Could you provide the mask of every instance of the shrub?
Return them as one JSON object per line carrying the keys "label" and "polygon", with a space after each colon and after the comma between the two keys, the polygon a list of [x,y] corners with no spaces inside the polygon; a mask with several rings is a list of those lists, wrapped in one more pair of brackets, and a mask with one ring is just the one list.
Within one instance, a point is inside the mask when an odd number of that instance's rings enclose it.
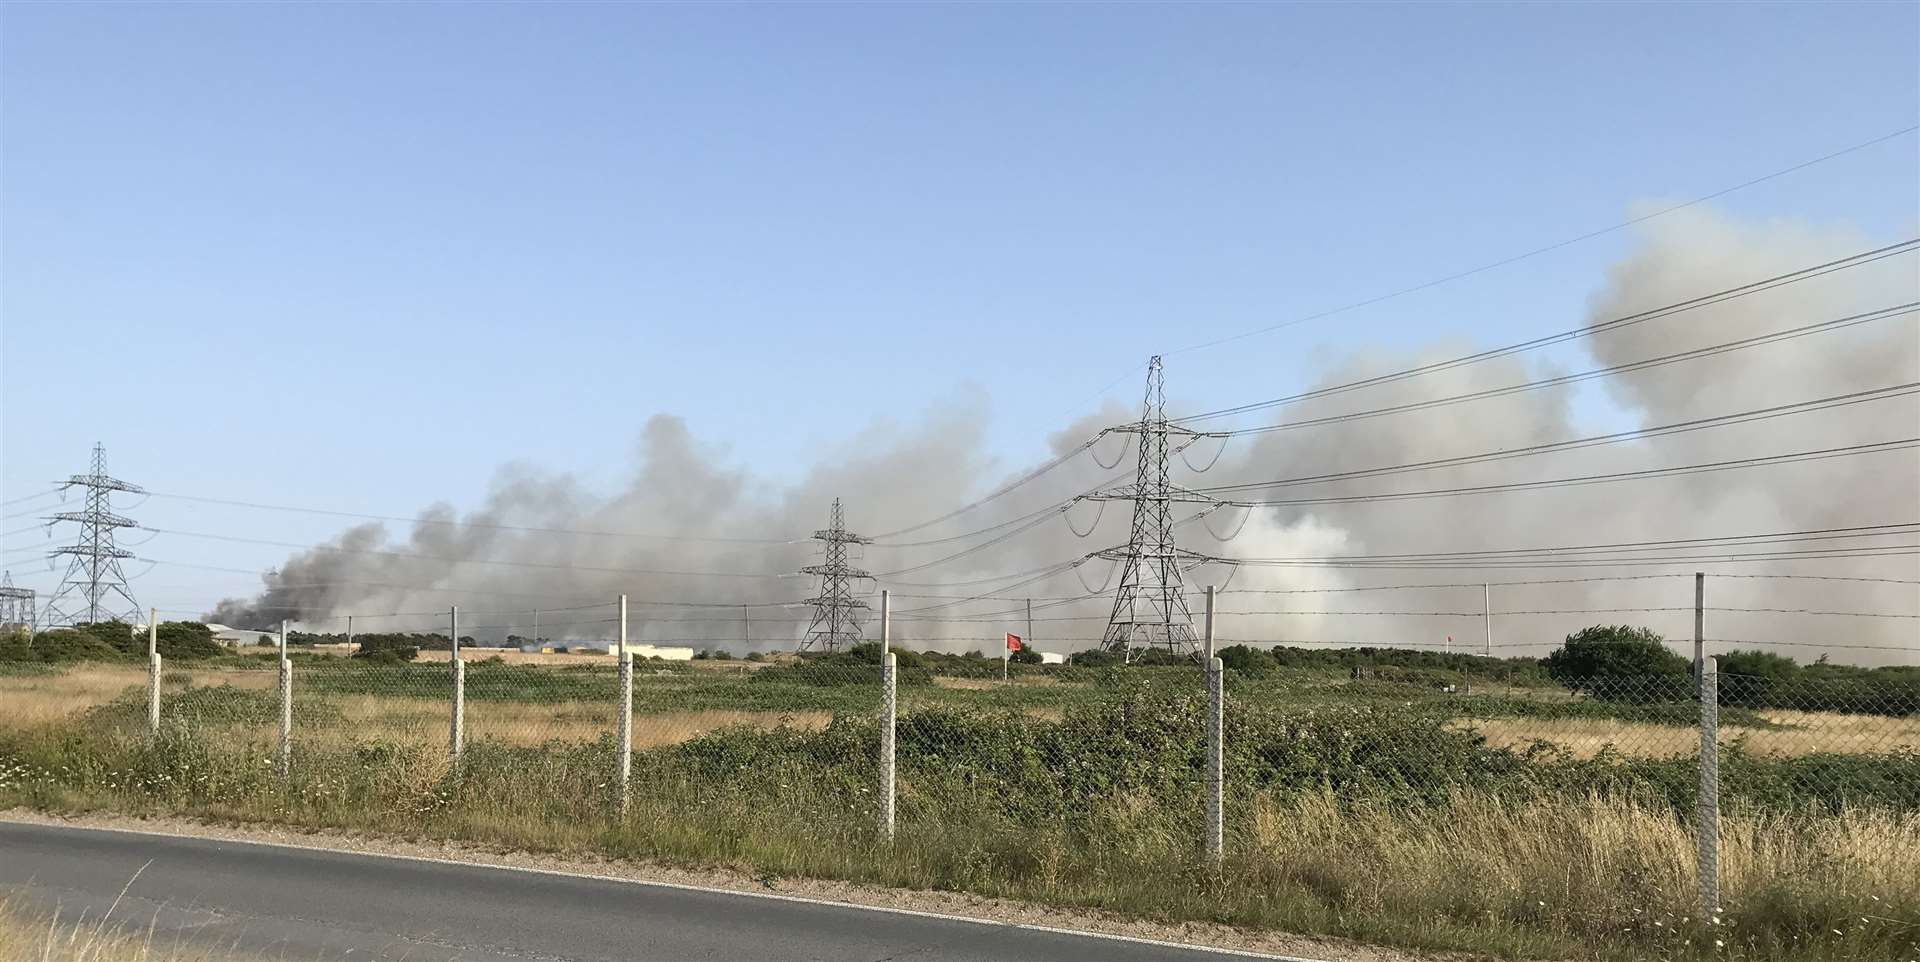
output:
{"label": "shrub", "polygon": [[1237,644],[1216,650],[1216,654],[1226,668],[1241,673],[1257,676],[1264,675],[1273,669],[1276,663],[1274,658],[1271,654],[1244,644]]}
{"label": "shrub", "polygon": [[353,653],[350,657],[367,663],[378,664],[397,664],[414,661],[418,654],[418,649],[413,647],[385,647],[372,649],[362,649]]}
{"label": "shrub", "polygon": [[1589,627],[1566,637],[1564,645],[1541,662],[1549,676],[1567,688],[1609,700],[1632,701],[1657,701],[1684,697],[1689,689],[1686,680],[1690,662],[1667,649],[1663,637],[1649,629],[1623,625]]}
{"label": "shrub", "polygon": [[67,629],[57,629],[43,632],[34,637],[31,645],[17,636],[0,643],[0,661],[19,662],[67,663],[82,661],[111,661],[122,660],[126,657],[125,653],[91,635]]}
{"label": "shrub", "polygon": [[1105,650],[1096,649],[1078,652],[1072,654],[1072,663],[1075,667],[1084,668],[1104,668],[1117,666],[1122,664],[1123,660],[1119,654]]}

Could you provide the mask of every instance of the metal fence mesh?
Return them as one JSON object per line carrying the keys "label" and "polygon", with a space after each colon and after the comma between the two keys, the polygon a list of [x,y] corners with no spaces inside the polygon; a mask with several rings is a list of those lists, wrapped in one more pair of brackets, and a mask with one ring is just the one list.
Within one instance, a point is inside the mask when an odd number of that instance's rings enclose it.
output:
{"label": "metal fence mesh", "polygon": [[[898,652],[892,784],[898,813],[893,841],[989,888],[995,878],[1073,871],[1124,877],[1147,866],[1190,864],[1213,884],[1280,887],[1330,884],[1299,863],[1302,847],[1321,846],[1366,864],[1412,824],[1461,847],[1449,855],[1469,867],[1510,842],[1463,828],[1522,817],[1578,819],[1614,809],[1685,842],[1639,871],[1610,912],[1632,914],[1631,897],[1719,879],[1718,826],[1757,816],[1817,821],[1870,810],[1905,818],[1920,810],[1920,692],[1895,684],[1713,673],[1714,712],[1703,714],[1698,679],[1686,674],[1557,680],[1492,665],[1469,671],[1364,664],[1312,671],[1277,663],[1222,670],[1222,726],[1212,734],[1206,672],[1190,660],[1126,665],[1003,665],[999,660]],[[886,697],[878,651],[743,661],[634,659],[625,779],[620,762],[622,676],[615,656],[587,654],[520,661],[465,652],[460,750],[453,753],[454,671],[443,651],[400,662],[294,653],[290,768],[279,772],[277,658],[208,668],[169,664],[162,675],[160,728],[147,731],[145,672],[130,668],[95,673],[86,717],[122,756],[98,748],[98,769],[31,776],[157,796],[212,811],[269,807],[281,817],[318,824],[363,824],[369,811],[402,830],[450,831],[477,824],[506,839],[583,832],[643,851],[686,849],[703,832],[708,853],[804,868],[888,850],[881,709]],[[1710,720],[1713,772],[1703,784],[1702,725]],[[1220,798],[1221,839],[1215,849],[1211,800]],[[8,733],[32,727],[26,716],[5,720]],[[0,679],[24,692],[40,680]]]}

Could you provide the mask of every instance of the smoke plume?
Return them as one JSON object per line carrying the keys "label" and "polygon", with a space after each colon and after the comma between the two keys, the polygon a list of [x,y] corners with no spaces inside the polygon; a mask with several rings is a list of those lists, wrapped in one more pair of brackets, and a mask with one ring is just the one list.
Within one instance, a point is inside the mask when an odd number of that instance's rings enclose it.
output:
{"label": "smoke plume", "polygon": [[[225,601],[208,619],[248,627],[292,617],[313,630],[338,631],[346,613],[437,612],[459,603],[479,636],[529,635],[535,608],[545,637],[607,637],[610,609],[560,610],[631,595],[635,640],[743,650],[792,648],[806,629],[818,581],[791,574],[816,558],[808,536],[841,498],[851,530],[876,535],[923,524],[1034,469],[997,462],[983,447],[984,405],[970,402],[856,436],[788,487],[775,486],[703,446],[680,416],[654,415],[642,429],[630,480],[611,496],[530,465],[503,467],[481,507],[463,514],[441,503],[405,532],[374,523],[348,528],[325,547],[291,555],[254,599]],[[1594,568],[1317,568],[1302,559],[1649,541],[1906,522],[1920,519],[1920,458],[1906,450],[1631,481],[1411,500],[1219,509],[1177,527],[1183,546],[1208,554],[1293,561],[1231,570],[1209,564],[1187,574],[1191,584],[1222,584],[1220,636],[1259,642],[1449,645],[1504,654],[1540,654],[1574,629],[1598,622],[1644,624],[1680,639],[1692,631],[1690,577],[1520,585],[1505,582],[1708,571],[1708,607],[1916,612],[1913,585],[1720,578],[1769,572],[1916,578],[1914,556]],[[1920,381],[1920,339],[1910,315],[1592,381],[1384,416],[1234,437],[1204,475],[1176,462],[1175,481],[1190,487],[1244,484],[1398,465],[1711,417]],[[1112,595],[1077,600],[1113,576],[1106,560],[1032,577],[1128,537],[1127,505],[1082,503],[1055,517],[1044,510],[1117,476],[1130,481],[1135,456],[1114,436],[970,512],[863,547],[858,562],[894,593],[896,642],[911,646],[994,650],[1002,631],[1026,632],[1023,599],[1035,599],[1033,633],[1041,650],[1074,650],[1097,642]],[[1915,300],[1920,280],[1911,254],[1576,340],[1555,355],[1517,354],[1195,427],[1288,423],[1507,386],[1704,347]],[[1550,480],[1830,448],[1920,435],[1915,399],[1909,396],[1581,449],[1384,476],[1243,489],[1236,497],[1291,500]],[[1599,323],[1876,247],[1857,231],[1789,223],[1744,223],[1696,209],[1648,221],[1634,249],[1598,280],[1587,323]],[[1915,620],[1710,611],[1708,638],[1777,643],[1771,651],[1865,663],[1913,662]],[[1323,387],[1489,348],[1466,331],[1415,350],[1383,346],[1358,350],[1323,373]],[[1053,434],[1052,451],[1066,455],[1102,427],[1140,417],[1114,404]],[[436,630],[440,614],[357,621],[362,630]],[[1629,609],[1617,612],[1481,615],[1484,583],[1494,612]],[[1812,547],[1912,544],[1912,537],[1813,543]],[[1282,593],[1417,584],[1459,585],[1419,590]],[[1184,453],[1203,468],[1220,441],[1201,440]],[[1197,370],[1169,366],[1169,397]]]}

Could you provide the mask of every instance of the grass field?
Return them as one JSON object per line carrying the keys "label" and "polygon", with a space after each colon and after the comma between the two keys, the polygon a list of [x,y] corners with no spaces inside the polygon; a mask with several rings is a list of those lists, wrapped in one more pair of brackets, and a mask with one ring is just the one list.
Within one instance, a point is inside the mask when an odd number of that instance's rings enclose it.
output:
{"label": "grass field", "polygon": [[[1548,742],[1582,758],[1591,758],[1610,748],[1624,753],[1653,758],[1693,757],[1699,750],[1699,735],[1695,728],[1594,718],[1521,718],[1517,719],[1463,719],[1455,722],[1456,727],[1475,731],[1497,747],[1522,748],[1536,741]],[[1920,717],[1894,718],[1880,716],[1778,711],[1764,711],[1758,715],[1776,728],[1728,728],[1721,733],[1723,741],[1742,740],[1746,749],[1754,754],[1796,756],[1823,753],[1920,752]]]}
{"label": "grass field", "polygon": [[[852,677],[848,685],[772,691],[747,685],[746,672],[675,670],[653,674],[644,663],[636,669],[634,738],[639,749],[674,744],[735,724],[766,730],[784,724],[812,730],[823,728],[835,710],[858,711],[877,698]],[[492,664],[469,669],[468,736],[531,746],[551,740],[593,740],[614,730],[614,671],[601,664],[580,665],[583,656],[549,655],[564,671],[534,660],[515,667],[506,698],[480,688]],[[1485,709],[1488,697],[1547,705],[1577,705],[1577,698],[1558,690],[1482,688],[1479,700],[1463,704],[1426,696],[1453,717],[1452,727],[1476,732],[1496,747],[1522,749],[1539,741],[1587,759],[1608,749],[1648,758],[1686,758],[1699,750],[1693,723],[1653,723],[1606,717],[1502,717]],[[373,733],[438,744],[447,736],[447,670],[408,666],[402,674],[364,671],[351,666],[301,666],[297,678],[356,679],[320,683],[327,697],[310,696],[306,684],[296,684],[299,700],[324,702],[343,739]],[[1760,755],[1802,755],[1826,752],[1920,752],[1920,715],[1896,717],[1768,710],[1756,714],[1764,727],[1723,720],[1723,741],[1743,740],[1747,750]],[[1,726],[30,727],[99,707],[147,684],[143,668],[116,665],[81,667],[38,675],[0,676]],[[927,689],[902,691],[903,706],[953,706],[1018,711],[1037,720],[1058,721],[1066,707],[1098,697],[1101,685],[1096,681],[1063,682],[1044,676],[1022,678],[1010,685],[995,679],[935,676]],[[256,668],[169,669],[164,691],[227,686],[248,691],[273,691],[277,677],[265,660]],[[1243,697],[1278,704],[1326,705],[1378,697],[1378,692],[1355,693],[1333,679],[1311,687],[1256,685]]]}
{"label": "grass field", "polygon": [[1903,960],[1920,958],[1920,779],[1915,718],[1726,710],[1722,844],[1723,925],[1699,919],[1693,865],[1694,730],[1688,705],[1602,704],[1554,690],[1479,687],[1471,698],[1321,672],[1232,681],[1228,726],[1228,857],[1211,867],[1198,850],[1202,779],[1197,674],[1182,669],[1025,675],[1011,686],[990,678],[907,677],[901,690],[899,840],[889,847],[874,832],[877,681],[871,670],[785,665],[740,674],[645,666],[636,675],[632,805],[620,818],[611,786],[614,674],[603,667],[473,664],[467,669],[469,747],[457,769],[447,761],[446,665],[375,666],[313,661],[297,665],[295,772],[281,783],[270,764],[278,713],[274,673],[231,666],[168,669],[161,737],[144,734],[144,671],[120,665],[0,675],[0,802],[56,811],[103,809],[467,839],[536,850],[590,853],[1011,897],[1178,921],[1196,919],[1521,958],[1702,958]]}

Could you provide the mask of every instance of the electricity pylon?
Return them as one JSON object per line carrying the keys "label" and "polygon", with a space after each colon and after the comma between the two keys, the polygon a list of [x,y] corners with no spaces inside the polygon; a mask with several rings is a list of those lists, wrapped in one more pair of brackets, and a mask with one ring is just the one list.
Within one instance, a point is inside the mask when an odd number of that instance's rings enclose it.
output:
{"label": "electricity pylon", "polygon": [[799,646],[801,651],[816,649],[830,653],[844,645],[849,647],[863,640],[861,622],[869,604],[853,596],[852,582],[858,579],[871,579],[871,573],[849,566],[848,545],[872,543],[870,539],[846,531],[841,502],[836,498],[832,503],[829,528],[813,532],[812,540],[823,542],[822,563],[801,568],[799,573],[819,576],[822,582],[819,595],[806,601],[815,608],[811,623]]}
{"label": "electricity pylon", "polygon": [[49,522],[74,522],[81,526],[75,543],[50,551],[49,557],[69,556],[72,560],[63,579],[45,605],[46,624],[92,623],[117,618],[133,625],[143,618],[139,603],[133,598],[120,562],[134,555],[116,546],[114,531],[138,526],[134,520],[112,513],[111,496],[114,492],[145,493],[142,487],[110,477],[105,470],[104,447],[96,442],[89,474],[71,476],[61,488],[85,488],[84,509],[47,516]]}
{"label": "electricity pylon", "polygon": [[1168,424],[1165,412],[1164,373],[1160,356],[1150,360],[1141,421],[1108,429],[1112,433],[1138,435],[1139,459],[1135,482],[1086,496],[1084,500],[1127,501],[1133,504],[1131,532],[1127,544],[1095,552],[1093,556],[1121,562],[1122,570],[1111,614],[1102,638],[1101,648],[1127,655],[1135,646],[1158,647],[1180,653],[1198,653],[1198,645],[1182,581],[1183,571],[1220,558],[1180,548],[1173,537],[1173,504],[1192,503],[1216,506],[1222,502],[1171,483],[1169,476],[1169,436],[1179,438],[1181,448],[1203,437],[1219,437]]}
{"label": "electricity pylon", "polygon": [[33,589],[17,587],[12,583],[10,571],[0,574],[0,631],[25,630],[31,636],[37,629],[37,615],[36,594]]}

